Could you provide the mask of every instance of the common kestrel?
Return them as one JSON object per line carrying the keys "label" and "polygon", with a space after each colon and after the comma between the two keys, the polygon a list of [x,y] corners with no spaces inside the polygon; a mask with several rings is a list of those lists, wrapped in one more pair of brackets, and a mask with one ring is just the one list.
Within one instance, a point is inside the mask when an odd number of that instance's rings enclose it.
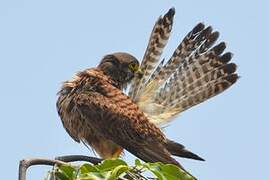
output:
{"label": "common kestrel", "polygon": [[[186,36],[177,48],[172,56],[165,64],[163,60],[159,63],[162,52],[171,33],[175,11],[172,7],[163,17],[158,18],[151,34],[148,46],[141,64],[134,56],[122,52],[106,55],[96,68],[87,69],[76,74],[71,80],[64,82],[62,87],[58,94],[57,108],[64,127],[71,137],[77,142],[81,141],[89,145],[103,158],[114,158],[119,156],[124,148],[144,161],[169,163],[181,166],[171,155],[199,160],[204,160],[197,155],[189,151],[182,145],[167,138],[159,128],[162,124],[167,122],[177,114],[222,92],[237,81],[236,64],[229,62],[233,56],[230,52],[224,53],[225,43],[220,43],[213,46],[219,35],[218,31],[213,32],[211,26],[206,27],[201,23],[195,26]],[[128,97],[122,90],[130,84]]]}

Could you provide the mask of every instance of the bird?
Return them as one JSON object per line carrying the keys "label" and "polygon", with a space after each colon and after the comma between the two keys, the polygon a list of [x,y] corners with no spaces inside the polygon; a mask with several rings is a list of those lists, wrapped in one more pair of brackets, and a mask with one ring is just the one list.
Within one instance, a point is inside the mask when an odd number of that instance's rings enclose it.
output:
{"label": "bird", "polygon": [[64,82],[63,86],[59,93],[59,97],[57,103],[58,112],[62,120],[64,126],[71,137],[78,142],[83,141],[90,145],[100,156],[106,159],[110,158],[117,157],[122,153],[123,148],[128,150],[133,154],[148,162],[161,162],[174,164],[180,166],[178,162],[171,157],[171,153],[178,156],[200,160],[204,159],[189,151],[182,145],[166,138],[162,131],[156,125],[149,121],[145,114],[139,109],[138,105],[133,102],[131,98],[124,93],[121,89],[125,87],[128,82],[134,77],[136,72],[138,72],[139,64],[138,60],[130,54],[120,52],[107,55],[103,58],[97,68],[90,68],[76,74],[72,80]]}
{"label": "bird", "polygon": [[[82,142],[92,147],[99,156],[105,159],[116,158],[120,156],[124,149],[146,162],[159,162],[177,165],[183,169],[182,165],[172,156],[176,156],[204,161],[200,156],[188,150],[185,146],[166,137],[161,129],[162,125],[170,122],[172,118],[181,112],[214,96],[222,92],[237,82],[236,65],[230,62],[233,53],[223,53],[226,47],[224,42],[214,45],[219,35],[218,31],[213,31],[211,26],[206,27],[202,22],[196,25],[186,36],[176,49],[172,56],[166,63],[160,59],[163,50],[171,34],[175,9],[171,8],[165,15],[159,17],[154,26],[150,36],[148,45],[141,63],[133,55],[123,52],[112,53],[104,56],[96,67],[86,69],[75,74],[73,78],[64,82],[59,92],[56,107],[62,123],[68,134],[77,142]],[[128,93],[123,92],[130,85]]]}

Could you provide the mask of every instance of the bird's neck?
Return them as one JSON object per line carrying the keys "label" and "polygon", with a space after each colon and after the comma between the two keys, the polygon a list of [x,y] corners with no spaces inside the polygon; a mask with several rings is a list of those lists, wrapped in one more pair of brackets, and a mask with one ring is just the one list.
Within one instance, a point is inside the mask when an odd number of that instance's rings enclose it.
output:
{"label": "bird's neck", "polygon": [[122,79],[117,77],[121,77],[120,76],[118,72],[111,73],[108,71],[106,71],[100,68],[95,68],[94,71],[99,75],[97,75],[98,77],[103,79],[103,80],[107,81],[111,84],[119,89],[123,90],[124,89],[127,87],[127,83],[122,80],[120,80]]}
{"label": "bird's neck", "polygon": [[104,72],[102,69],[96,68],[90,68],[92,69],[88,69],[82,72],[86,74],[84,75],[91,77],[95,77],[102,80],[103,81],[105,81],[119,89],[123,90],[124,89],[127,87],[127,83],[124,83],[115,78],[108,73]]}

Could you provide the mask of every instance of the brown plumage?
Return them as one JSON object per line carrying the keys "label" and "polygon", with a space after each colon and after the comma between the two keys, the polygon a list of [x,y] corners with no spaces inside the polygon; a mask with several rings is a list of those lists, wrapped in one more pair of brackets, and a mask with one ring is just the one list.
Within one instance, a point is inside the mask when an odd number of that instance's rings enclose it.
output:
{"label": "brown plumage", "polygon": [[[171,155],[199,160],[204,160],[197,155],[189,151],[182,145],[166,138],[159,128],[160,125],[168,122],[177,114],[222,92],[233,85],[238,78],[235,64],[230,62],[233,54],[229,52],[223,53],[226,47],[224,42],[214,45],[219,36],[219,32],[213,31],[211,26],[206,27],[201,22],[192,29],[178,46],[170,59],[165,64],[164,59],[159,63],[162,52],[171,33],[175,9],[170,9],[164,16],[159,18],[154,27],[142,62],[138,71],[139,63],[137,59],[128,53],[116,53],[105,56],[96,68],[90,68],[76,74],[73,79],[65,82],[58,94],[57,109],[66,130],[73,139],[78,142],[83,142],[89,145],[103,158],[114,158],[119,157],[124,148],[144,161],[169,163],[181,166]],[[129,96],[125,95],[122,91],[131,82]]]}
{"label": "brown plumage", "polygon": [[[200,160],[204,160],[196,155],[185,149],[183,145],[174,142],[166,138],[159,128],[149,121],[147,117],[131,99],[120,90],[132,79],[137,71],[138,61],[131,55],[124,53],[116,53],[114,54],[105,56],[97,68],[93,68],[77,73],[73,79],[64,83],[62,88],[59,93],[59,97],[57,103],[58,112],[61,118],[63,124],[67,131],[74,140],[78,142],[82,141],[88,144],[103,158],[111,158],[119,156],[123,148],[145,161],[150,162],[159,162],[175,164],[181,167],[179,163],[170,156],[173,155]],[[117,71],[113,71],[114,67]]]}

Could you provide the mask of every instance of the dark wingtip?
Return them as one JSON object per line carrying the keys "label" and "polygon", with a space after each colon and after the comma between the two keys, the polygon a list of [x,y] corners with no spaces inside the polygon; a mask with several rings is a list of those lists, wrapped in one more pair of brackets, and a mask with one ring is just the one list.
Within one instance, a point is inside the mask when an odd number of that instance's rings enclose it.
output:
{"label": "dark wingtip", "polygon": [[212,26],[209,26],[205,28],[203,33],[207,35],[207,34],[210,35],[213,30]]}
{"label": "dark wingtip", "polygon": [[226,73],[231,74],[235,72],[237,68],[237,65],[235,63],[231,63],[226,65],[223,67],[223,69]]}
{"label": "dark wingtip", "polygon": [[226,77],[225,78],[226,80],[232,84],[234,84],[240,77],[239,78],[238,74],[231,74]]}
{"label": "dark wingtip", "polygon": [[195,160],[204,161],[206,160],[200,157],[198,155],[197,158]]}
{"label": "dark wingtip", "polygon": [[233,55],[233,53],[229,52],[227,52],[220,57],[220,58],[223,63],[227,63],[232,59]]}
{"label": "dark wingtip", "polygon": [[214,51],[216,55],[218,55],[222,54],[226,47],[226,43],[224,42],[220,42],[219,44],[214,47],[213,46],[213,51]]}
{"label": "dark wingtip", "polygon": [[185,158],[188,158],[201,161],[205,161],[206,160],[196,154],[189,151],[185,149]]}
{"label": "dark wingtip", "polygon": [[205,161],[205,160],[196,154],[186,149],[183,145],[178,143],[171,140],[167,140],[166,147],[167,149],[172,155],[184,158],[187,158],[196,160]]}
{"label": "dark wingtip", "polygon": [[213,29],[211,26],[209,26],[204,29],[203,30],[200,35],[199,38],[203,40],[206,38],[208,38],[208,35],[209,37]]}
{"label": "dark wingtip", "polygon": [[207,39],[205,43],[205,46],[208,48],[210,48],[217,40],[219,36],[219,32],[215,31],[216,32],[211,33]]}
{"label": "dark wingtip", "polygon": [[214,31],[209,37],[209,40],[215,42],[219,37],[219,32],[218,31]]}
{"label": "dark wingtip", "polygon": [[[173,23],[173,21],[175,13],[175,8],[170,8],[167,13],[163,16],[164,17],[159,20],[164,22],[162,23],[169,25],[171,23]],[[170,21],[172,22],[169,22]]]}
{"label": "dark wingtip", "polygon": [[194,34],[199,32],[202,31],[205,27],[204,23],[201,22],[199,23],[194,27],[192,31]]}
{"label": "dark wingtip", "polygon": [[174,16],[175,14],[175,8],[173,7],[171,7],[167,13],[168,16]]}

